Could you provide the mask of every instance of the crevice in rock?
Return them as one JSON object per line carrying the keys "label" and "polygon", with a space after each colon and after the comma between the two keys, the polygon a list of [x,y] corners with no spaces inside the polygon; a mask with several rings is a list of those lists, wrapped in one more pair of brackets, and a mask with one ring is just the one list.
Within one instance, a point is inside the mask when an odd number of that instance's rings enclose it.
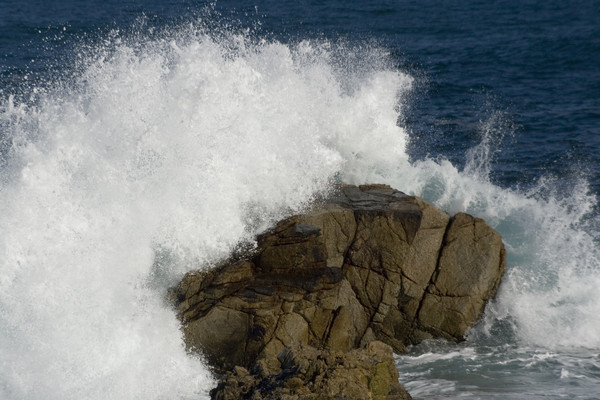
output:
{"label": "crevice in rock", "polygon": [[306,317],[303,313],[299,312],[297,314],[301,316],[304,320],[307,323],[310,335],[314,338],[318,340],[321,340],[317,334],[314,330],[312,326],[312,321]]}
{"label": "crevice in rock", "polygon": [[332,315],[328,325],[323,336],[323,343],[326,343],[331,333],[331,330],[335,322],[335,321],[339,314],[341,310],[342,306],[340,306],[335,309],[336,310],[332,310]]}
{"label": "crevice in rock", "polygon": [[349,242],[343,254],[343,260],[342,269],[350,260],[349,261],[349,256],[351,249],[352,249],[355,242],[356,241],[359,230],[359,225],[357,216],[356,212],[351,213],[353,214],[355,225],[353,236]]}
{"label": "crevice in rock", "polygon": [[423,290],[423,294],[419,302],[419,304],[415,313],[415,320],[419,321],[421,312],[425,299],[427,293],[429,293],[429,287],[431,286],[435,287],[435,281],[439,273],[440,268],[440,264],[444,249],[447,243],[447,238],[449,234],[450,229],[454,220],[453,216],[448,222],[445,228],[444,234],[439,248],[436,262],[434,271],[433,271],[428,284]]}
{"label": "crevice in rock", "polygon": [[400,269],[400,273],[401,277],[405,278],[406,279],[415,285],[418,286],[418,283],[412,279],[407,275],[406,275],[402,269]]}
{"label": "crevice in rock", "polygon": [[[411,244],[412,240],[408,241],[408,235],[406,229],[401,220],[401,226],[403,227],[405,235],[407,238],[405,239],[401,237],[390,223],[389,219],[388,218],[384,218],[385,221],[389,229],[389,230],[399,242]],[[414,235],[413,238],[414,240]]]}

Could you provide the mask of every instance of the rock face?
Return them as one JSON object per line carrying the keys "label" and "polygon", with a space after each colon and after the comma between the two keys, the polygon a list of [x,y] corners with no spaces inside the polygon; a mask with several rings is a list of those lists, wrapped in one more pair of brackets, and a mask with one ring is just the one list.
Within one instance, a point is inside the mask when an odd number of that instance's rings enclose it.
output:
{"label": "rock face", "polygon": [[266,373],[259,363],[249,371],[242,367],[235,367],[212,393],[214,400],[260,399],[265,400],[295,399],[309,400],[344,399],[407,400],[412,398],[398,382],[398,372],[395,366],[391,347],[379,341],[373,341],[364,349],[356,349],[346,353],[299,344],[284,349],[278,357],[282,369],[276,374]]}
{"label": "rock face", "polygon": [[361,348],[365,351],[370,343],[381,341],[397,352],[404,352],[405,346],[429,338],[459,340],[480,315],[487,300],[494,296],[505,268],[505,252],[500,235],[479,219],[462,213],[451,217],[417,197],[408,196],[385,185],[344,186],[327,201],[305,214],[292,217],[280,222],[274,229],[258,238],[258,249],[246,258],[222,265],[209,271],[188,273],[175,291],[178,312],[182,321],[186,343],[191,348],[199,349],[218,370],[230,370],[236,366],[254,369],[259,362],[262,376],[279,375],[283,369],[281,355],[298,345],[342,353]]}

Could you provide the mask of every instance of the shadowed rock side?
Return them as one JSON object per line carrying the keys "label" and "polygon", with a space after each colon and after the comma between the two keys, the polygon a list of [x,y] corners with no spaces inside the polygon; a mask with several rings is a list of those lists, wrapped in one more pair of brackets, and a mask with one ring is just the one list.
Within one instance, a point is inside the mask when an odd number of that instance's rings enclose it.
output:
{"label": "shadowed rock side", "polygon": [[238,366],[255,369],[258,361],[263,376],[281,374],[281,355],[298,344],[335,352],[346,353],[354,349],[365,349],[374,341],[384,342],[397,352],[405,351],[405,344],[414,344],[428,338],[459,340],[480,315],[487,300],[494,296],[505,268],[505,253],[500,235],[480,219],[461,213],[452,218],[418,197],[408,196],[383,184],[363,186],[342,186],[335,195],[309,212],[283,220],[271,231],[258,238],[258,249],[248,258],[220,266],[209,271],[188,273],[176,289],[177,305],[187,345],[202,351],[213,366],[222,371]]}

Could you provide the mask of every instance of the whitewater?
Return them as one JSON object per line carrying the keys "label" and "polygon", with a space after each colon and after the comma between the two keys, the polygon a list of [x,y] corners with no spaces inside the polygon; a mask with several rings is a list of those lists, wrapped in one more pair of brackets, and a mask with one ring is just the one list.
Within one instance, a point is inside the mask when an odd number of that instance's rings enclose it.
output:
{"label": "whitewater", "polygon": [[73,72],[62,80],[22,85],[19,93],[2,92],[0,103],[0,252],[0,399],[204,399],[216,383],[201,355],[186,353],[179,325],[165,294],[190,269],[209,268],[241,246],[253,246],[253,238],[281,218],[300,212],[338,183],[385,183],[405,192],[421,196],[451,214],[462,211],[481,217],[501,233],[508,251],[508,270],[495,301],[488,306],[485,316],[461,345],[428,341],[397,357],[401,381],[415,398],[595,398],[600,391],[600,231],[597,201],[583,178],[566,188],[547,176],[528,188],[497,186],[490,179],[495,144],[504,133],[501,115],[494,113],[480,123],[481,142],[468,152],[466,166],[459,168],[440,156],[415,160],[409,155],[410,127],[405,125],[404,107],[411,99],[414,77],[397,70],[383,46],[302,39],[290,44],[233,29],[214,30],[197,23],[163,32],[122,34],[114,30],[101,41],[82,43],[71,61]]}

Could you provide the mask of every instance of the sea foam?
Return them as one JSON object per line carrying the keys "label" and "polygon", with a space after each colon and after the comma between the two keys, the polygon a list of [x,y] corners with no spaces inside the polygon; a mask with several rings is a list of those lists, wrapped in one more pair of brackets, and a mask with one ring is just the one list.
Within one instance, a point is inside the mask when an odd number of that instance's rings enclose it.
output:
{"label": "sea foam", "polygon": [[165,300],[165,291],[189,269],[207,267],[223,258],[241,244],[252,245],[253,237],[276,219],[300,210],[339,180],[371,180],[404,155],[406,133],[396,125],[400,97],[411,85],[410,77],[383,66],[385,55],[373,49],[360,56],[377,58],[359,68],[332,54],[332,44],[303,41],[291,46],[227,32],[212,34],[192,25],[168,34],[128,37],[114,33],[104,42],[84,48],[86,55],[74,56],[78,72],[64,82],[35,89],[35,101],[19,102],[12,96],[2,99],[0,114],[1,135],[13,144],[5,153],[1,192],[0,233],[0,397],[8,399],[189,399],[205,396],[215,383],[200,357],[186,353],[175,312]]}

